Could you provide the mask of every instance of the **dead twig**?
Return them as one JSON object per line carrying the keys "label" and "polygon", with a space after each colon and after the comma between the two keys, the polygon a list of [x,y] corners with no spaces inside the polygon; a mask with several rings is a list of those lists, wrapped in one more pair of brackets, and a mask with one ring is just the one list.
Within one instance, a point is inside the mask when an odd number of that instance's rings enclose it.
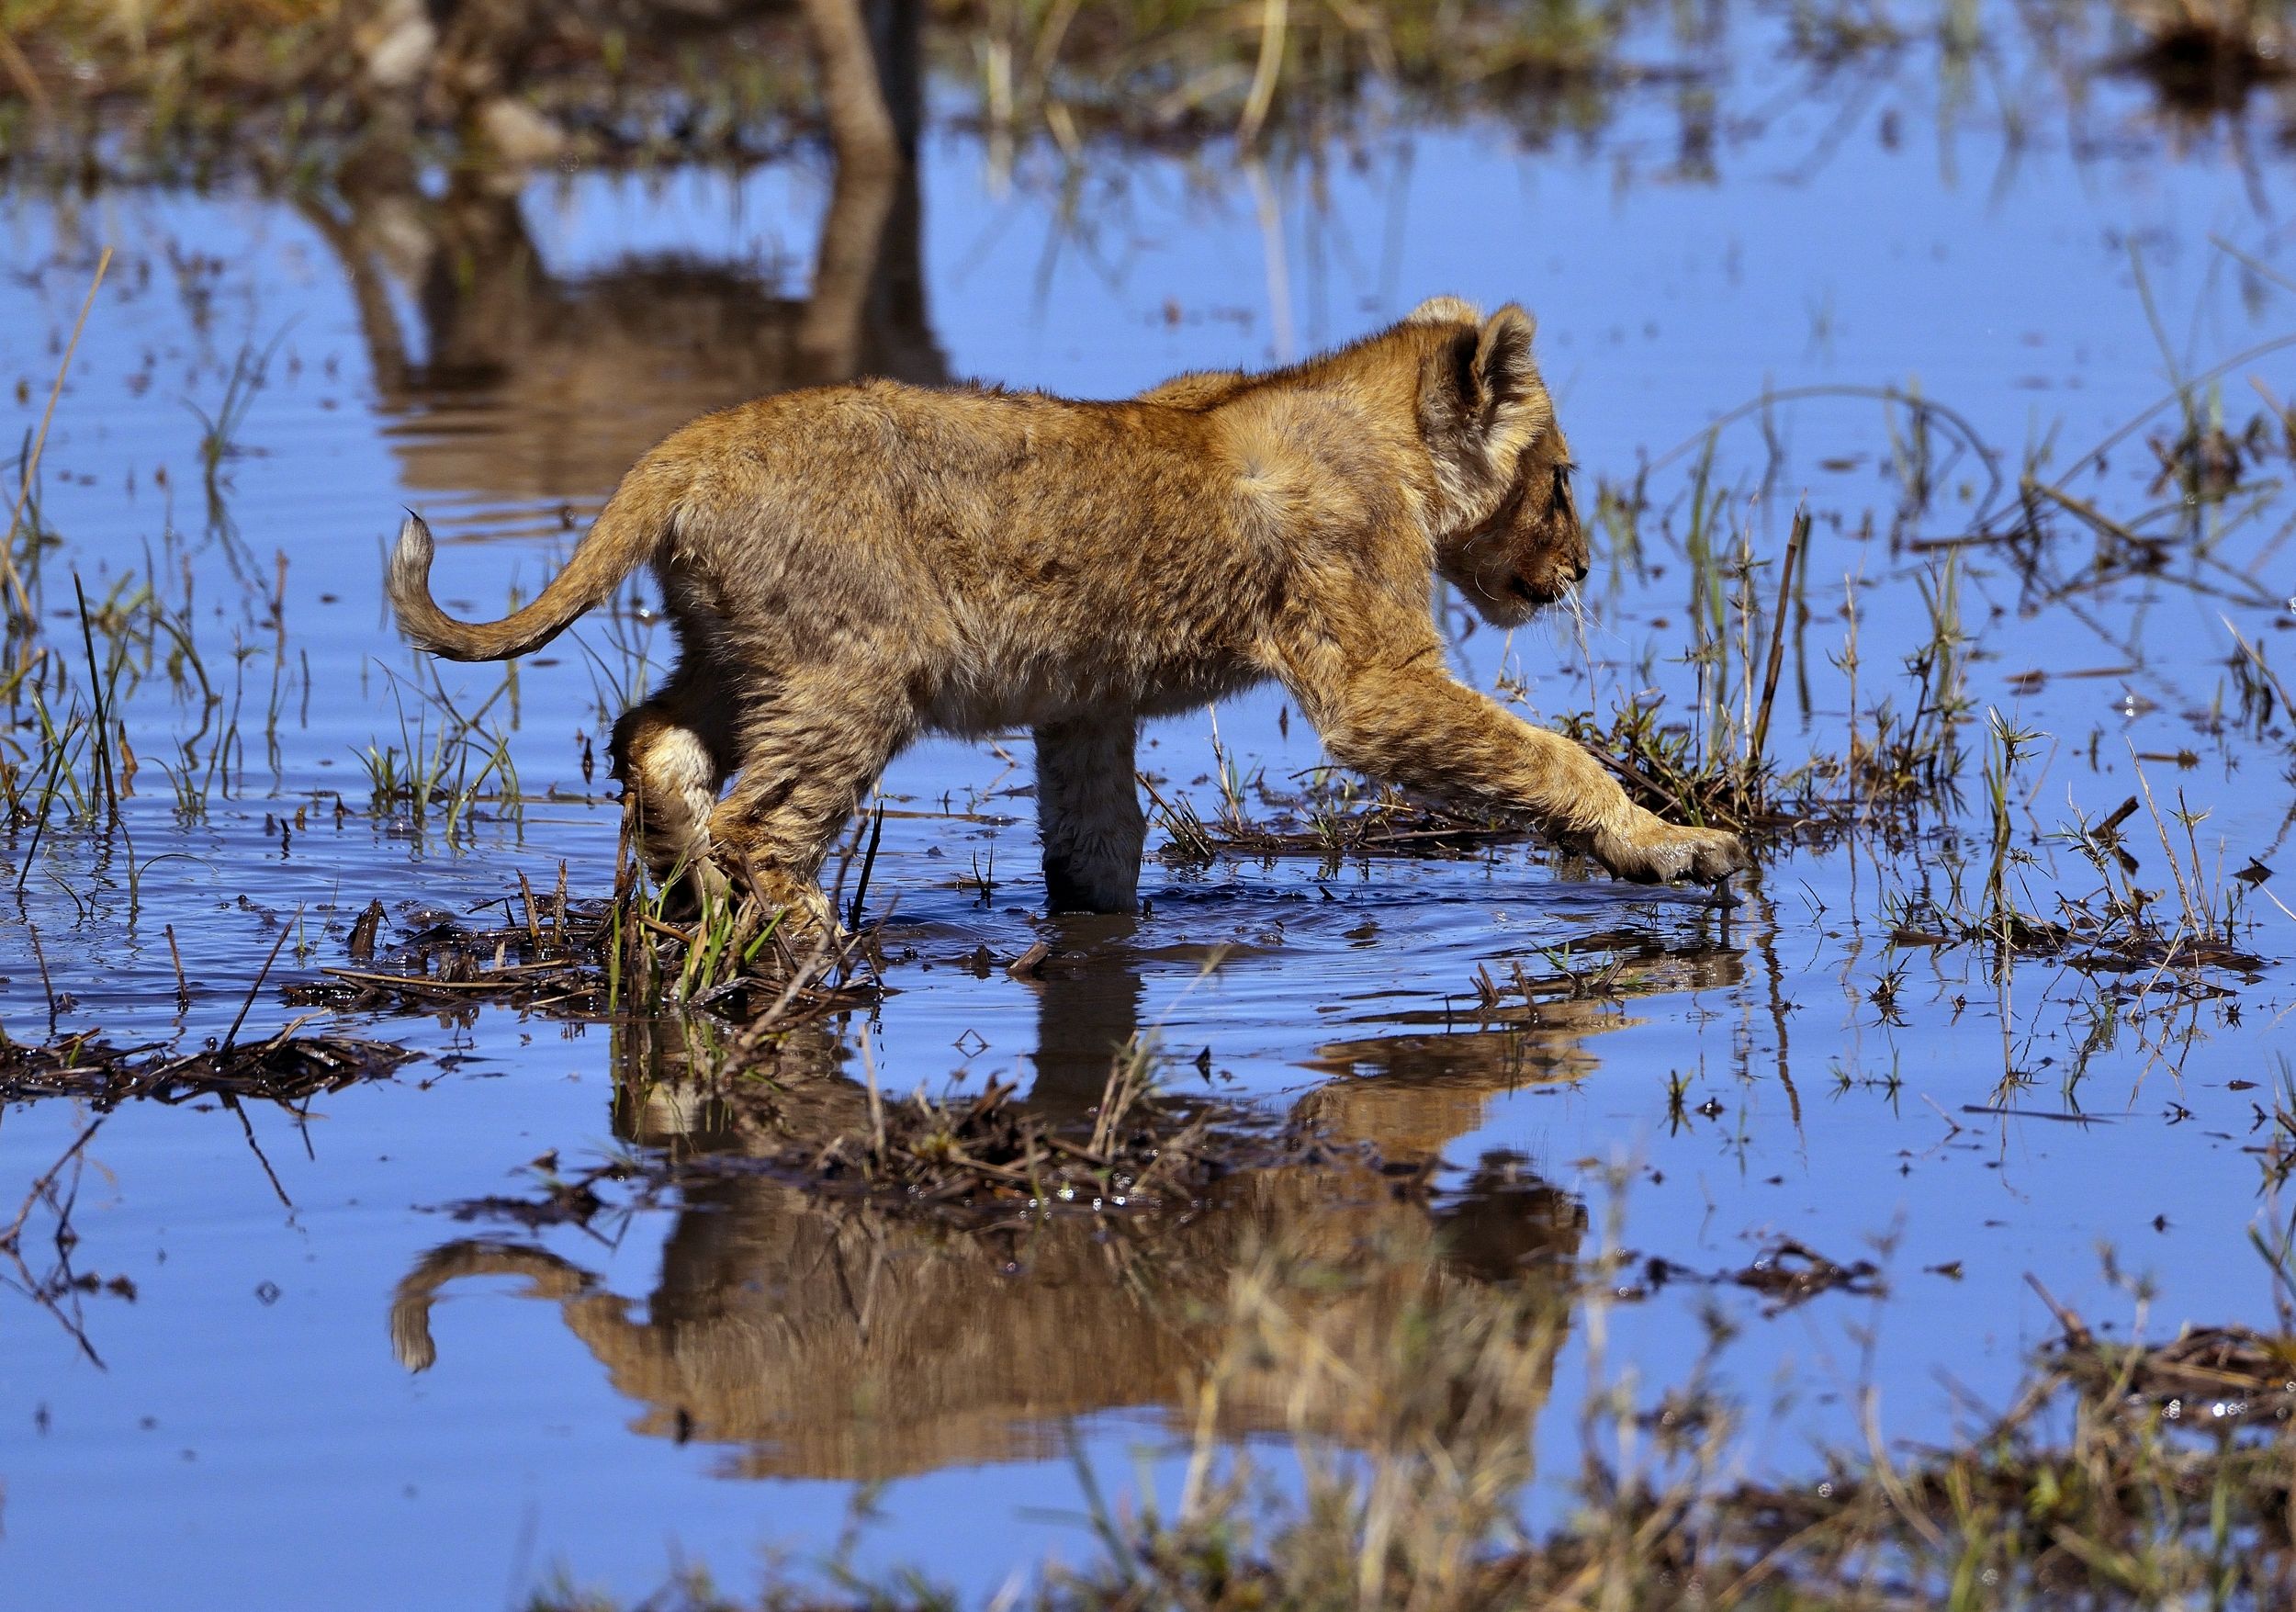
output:
{"label": "dead twig", "polygon": [[17,1248],[22,1230],[34,1208],[69,1163],[77,1155],[105,1122],[108,1115],[100,1115],[84,1129],[51,1167],[35,1181],[14,1220],[5,1231],[0,1231],[0,1250],[13,1251]]}

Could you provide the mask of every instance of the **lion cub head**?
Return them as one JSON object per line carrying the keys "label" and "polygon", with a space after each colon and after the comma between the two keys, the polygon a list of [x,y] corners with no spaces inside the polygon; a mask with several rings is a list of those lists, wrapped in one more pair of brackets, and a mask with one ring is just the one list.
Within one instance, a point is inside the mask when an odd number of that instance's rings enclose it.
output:
{"label": "lion cub head", "polygon": [[1589,548],[1571,493],[1570,452],[1532,355],[1535,321],[1513,303],[1484,319],[1473,306],[1449,297],[1424,303],[1403,324],[1422,340],[1418,423],[1435,470],[1437,494],[1432,513],[1438,569],[1493,625],[1512,627],[1568,595],[1589,570]]}
{"label": "lion cub head", "polygon": [[1417,428],[1431,477],[1424,502],[1439,572],[1491,624],[1513,627],[1569,595],[1589,569],[1589,548],[1571,493],[1570,451],[1531,353],[1536,323],[1513,303],[1488,317],[1457,298],[1439,297],[1424,303],[1400,324],[1333,355],[1266,376],[1210,370],[1178,376],[1140,395],[1142,401],[1195,412],[1216,411],[1241,398],[1306,385],[1390,399],[1396,364],[1415,365]]}

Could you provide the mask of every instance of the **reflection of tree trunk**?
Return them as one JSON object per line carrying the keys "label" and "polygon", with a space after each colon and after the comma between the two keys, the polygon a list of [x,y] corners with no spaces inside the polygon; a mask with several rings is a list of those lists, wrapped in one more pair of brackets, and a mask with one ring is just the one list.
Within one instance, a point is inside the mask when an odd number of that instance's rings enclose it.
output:
{"label": "reflection of tree trunk", "polygon": [[[459,174],[444,197],[429,197],[411,184],[345,184],[340,203],[304,198],[301,210],[340,261],[355,306],[384,411],[422,416],[389,437],[411,490],[479,494],[552,506],[603,494],[638,457],[694,416],[791,387],[838,382],[870,374],[926,385],[947,378],[926,307],[917,174],[906,166],[893,173],[838,170],[831,190],[810,298],[780,299],[747,265],[717,265],[682,255],[632,259],[581,276],[553,277],[528,231],[518,197]],[[420,315],[419,333],[401,326],[408,293]]]}
{"label": "reflection of tree trunk", "polygon": [[[538,52],[574,11],[593,29],[609,24],[634,36],[640,48],[675,51],[677,35],[741,21],[752,6],[662,0],[624,6],[609,19],[595,6],[568,7],[541,0],[355,0],[344,42],[355,61],[366,130],[361,160],[411,170],[409,152],[424,112],[445,118],[472,150],[490,153],[514,167],[556,154],[566,136],[529,103],[523,93]],[[887,174],[914,160],[921,122],[920,0],[800,0],[816,59],[824,118],[843,166]]]}
{"label": "reflection of tree trunk", "polygon": [[363,341],[368,354],[376,385],[386,410],[405,394],[411,366],[388,285],[362,232],[360,211],[355,203],[349,220],[342,220],[310,197],[297,197],[298,211],[321,235],[340,263],[348,282]]}
{"label": "reflection of tree trunk", "polygon": [[[679,259],[633,263],[577,279],[553,280],[526,231],[514,175],[458,166],[443,198],[424,196],[408,162],[366,163],[341,179],[347,218],[307,201],[303,209],[344,265],[387,410],[468,399],[488,415],[445,426],[455,444],[406,442],[411,457],[434,451],[439,475],[409,467],[414,487],[566,499],[603,491],[637,455],[690,417],[793,386],[841,382],[868,373],[929,385],[947,378],[926,308],[916,148],[922,121],[918,0],[804,0],[816,42],[838,161],[808,300],[776,300],[754,274]],[[458,0],[445,7],[440,37],[516,51],[521,0]],[[422,314],[424,356],[415,363],[392,306],[390,278],[411,289]],[[407,94],[422,73],[395,58],[384,89]],[[450,73],[447,51],[423,68],[490,91],[480,69]],[[478,431],[504,433],[505,441],[473,452]],[[579,478],[573,486],[532,485],[557,473]]]}
{"label": "reflection of tree trunk", "polygon": [[[445,197],[433,201],[411,186],[345,185],[348,218],[340,218],[312,198],[298,202],[300,213],[326,240],[346,274],[383,408],[395,411],[416,400],[415,393],[480,388],[504,378],[544,339],[536,325],[557,296],[524,223],[517,197],[458,174]],[[412,288],[422,318],[424,355],[419,365],[411,355],[388,291],[391,277]]]}
{"label": "reflection of tree trunk", "polygon": [[923,0],[864,0],[864,15],[880,83],[901,152],[913,166],[917,158],[922,122],[923,83],[921,62],[921,33]]}
{"label": "reflection of tree trunk", "polygon": [[[895,6],[879,0],[877,7],[888,21],[872,29],[856,0],[801,0],[816,49],[825,113],[842,170],[887,175],[904,163],[911,145],[895,125],[886,85],[880,79],[880,41],[889,56],[901,41],[899,30],[890,26]],[[913,55],[916,28],[914,6],[910,6],[906,42]]]}
{"label": "reflection of tree trunk", "polygon": [[552,289],[524,221],[517,197],[458,176],[438,207],[440,226],[420,295],[430,345],[423,378],[429,388],[457,389],[491,385],[510,372],[523,352],[536,344],[538,314],[551,299]]}
{"label": "reflection of tree trunk", "polygon": [[813,286],[794,339],[802,375],[830,382],[852,378],[862,370],[866,337],[879,281],[879,268],[897,195],[909,196],[910,254],[916,254],[916,186],[913,173],[905,186],[894,171],[839,163],[822,230]]}
{"label": "reflection of tree trunk", "polygon": [[862,316],[871,337],[867,371],[914,384],[939,385],[948,381],[946,360],[932,333],[924,260],[921,184],[914,164],[905,167],[895,180],[875,253],[867,265],[868,293]]}

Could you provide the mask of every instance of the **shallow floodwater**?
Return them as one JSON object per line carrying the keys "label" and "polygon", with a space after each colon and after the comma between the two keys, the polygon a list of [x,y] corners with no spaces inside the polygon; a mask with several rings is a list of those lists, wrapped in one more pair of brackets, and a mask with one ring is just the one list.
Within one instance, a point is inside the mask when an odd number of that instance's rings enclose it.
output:
{"label": "shallow floodwater", "polygon": [[[1758,1292],[1679,1281],[1570,1327],[1539,1444],[1570,1467],[1591,1370],[1672,1382],[1703,1349],[1708,1303],[1740,1324],[1725,1376],[1763,1411],[1754,1457],[1791,1471],[1872,1386],[1892,1437],[1936,1437],[1963,1392],[1998,1401],[2051,1322],[2027,1275],[2096,1321],[2127,1325],[2145,1279],[2151,1328],[2269,1316],[2270,1276],[2250,1245],[2295,978],[2296,925],[2271,899],[2291,809],[2288,714],[2256,720],[2239,641],[2293,666],[2286,402],[2296,394],[2296,346],[2219,363],[2296,334],[2295,186],[2267,106],[2210,123],[2171,117],[2078,32],[2040,50],[2008,11],[1986,12],[1967,52],[1924,39],[1818,70],[1751,15],[1691,44],[1654,32],[1627,54],[1694,71],[1615,90],[1590,128],[1536,139],[1491,119],[1435,129],[1367,113],[1361,131],[1253,166],[1088,147],[1075,161],[935,135],[914,194],[861,195],[804,160],[748,172],[556,173],[505,190],[437,181],[399,195],[17,187],[6,198],[0,367],[9,434],[34,430],[102,248],[113,249],[45,449],[36,592],[54,653],[80,652],[74,574],[96,609],[155,582],[169,617],[120,683],[134,765],[119,833],[56,819],[9,829],[0,1012],[11,1039],[93,1027],[130,1046],[287,1023],[280,987],[344,964],[352,919],[379,898],[392,936],[559,879],[580,896],[612,887],[617,824],[602,732],[668,645],[631,605],[512,670],[431,665],[396,642],[379,597],[380,554],[405,504],[439,530],[441,597],[474,614],[533,594],[635,454],[690,414],[778,387],[868,371],[1116,397],[1189,367],[1268,365],[1368,331],[1436,291],[1529,305],[1593,520],[1597,481],[1646,507],[1604,524],[1583,621],[1504,636],[1459,622],[1456,669],[1541,721],[1664,690],[1671,718],[1699,711],[1693,623],[1743,542],[1766,624],[1795,502],[1814,514],[1769,745],[1774,756],[1841,755],[1885,700],[1903,721],[1923,700],[1907,661],[1959,612],[1959,799],[1779,840],[1728,919],[1703,893],[1622,887],[1521,843],[1459,859],[1155,861],[1138,921],[1044,919],[1026,738],[923,745],[895,763],[867,906],[888,918],[885,999],[816,1031],[817,1058],[902,1090],[1015,1078],[1047,1106],[1093,1101],[1112,1047],[1153,1031],[1170,1080],[1444,1164],[1436,1213],[1544,1269],[1618,1247],[1705,1271],[1741,1267],[1778,1235],[1883,1268],[1884,1296],[1822,1295],[1776,1315]],[[1208,1211],[1156,1295],[1077,1234],[989,1250],[916,1231],[861,1238],[782,1188],[744,1187],[568,1228],[457,1221],[447,1206],[524,1188],[530,1160],[723,1144],[656,1077],[683,1030],[480,1009],[314,1020],[417,1050],[396,1077],[286,1110],[129,1104],[107,1116],[71,1171],[70,1241],[36,1204],[0,1303],[0,1576],[10,1606],[255,1604],[430,1605],[521,1593],[554,1573],[636,1595],[682,1556],[740,1585],[766,1549],[824,1558],[862,1506],[855,1561],[914,1561],[977,1595],[1048,1554],[1088,1555],[1075,1461],[1114,1488],[1177,1481],[1185,1305],[1219,1292],[1244,1212]],[[2034,735],[2003,788],[2020,907],[2052,917],[2106,881],[2055,834],[2150,791],[2123,830],[2141,888],[2242,902],[2240,966],[2101,971],[1931,940],[1908,896],[1981,898],[1994,849],[1987,713]],[[1262,813],[1322,759],[1311,731],[1276,691],[1153,727],[1142,761],[1164,798]],[[2146,442],[2182,429],[2176,388],[2245,446],[2232,496],[2187,507]],[[51,1101],[0,1113],[0,1215],[97,1117]],[[447,780],[514,771],[519,803],[376,806],[375,775],[438,755]],[[1387,1209],[1321,1199],[1310,1179],[1249,1214],[1373,1233]],[[2043,499],[2043,537],[1996,541],[2028,469],[2100,517]],[[1052,954],[1032,980],[1004,967],[1041,939]]]}

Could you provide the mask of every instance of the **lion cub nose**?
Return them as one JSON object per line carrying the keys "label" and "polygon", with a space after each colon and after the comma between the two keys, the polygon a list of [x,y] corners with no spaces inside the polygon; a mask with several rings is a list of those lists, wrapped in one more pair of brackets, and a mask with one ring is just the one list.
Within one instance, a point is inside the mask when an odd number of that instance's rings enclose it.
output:
{"label": "lion cub nose", "polygon": [[1591,558],[1582,558],[1577,560],[1572,574],[1572,582],[1582,582],[1591,572]]}

